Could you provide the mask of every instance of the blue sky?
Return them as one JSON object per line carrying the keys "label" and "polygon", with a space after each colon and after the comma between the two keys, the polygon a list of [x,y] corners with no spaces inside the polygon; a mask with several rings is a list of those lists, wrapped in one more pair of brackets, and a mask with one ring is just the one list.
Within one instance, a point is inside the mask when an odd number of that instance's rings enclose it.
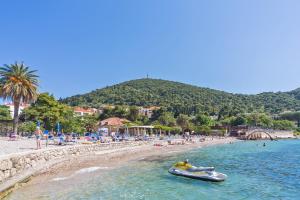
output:
{"label": "blue sky", "polygon": [[148,73],[150,77],[177,81],[238,93],[258,93],[264,91],[286,91],[300,87],[300,1],[294,0],[281,1],[277,0],[205,0],[114,0],[110,1],[100,0],[50,0],[46,1],[32,0],[2,0],[0,4],[0,25],[1,29],[0,40],[0,64],[8,64],[17,61],[23,61],[28,65],[38,70],[41,81],[40,91],[48,91],[58,97],[63,97],[86,92],[98,88],[128,80],[146,77]]}

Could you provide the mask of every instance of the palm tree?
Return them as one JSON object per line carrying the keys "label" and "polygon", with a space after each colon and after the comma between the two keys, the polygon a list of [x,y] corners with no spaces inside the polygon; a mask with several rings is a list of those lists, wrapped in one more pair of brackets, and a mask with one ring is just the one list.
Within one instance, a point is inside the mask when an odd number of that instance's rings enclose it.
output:
{"label": "palm tree", "polygon": [[37,95],[38,81],[38,77],[35,70],[31,70],[23,63],[14,63],[16,64],[6,65],[0,68],[0,97],[7,99],[11,99],[14,105],[14,109],[13,130],[16,135],[18,131],[19,112],[19,108],[21,103],[29,103],[37,99]]}

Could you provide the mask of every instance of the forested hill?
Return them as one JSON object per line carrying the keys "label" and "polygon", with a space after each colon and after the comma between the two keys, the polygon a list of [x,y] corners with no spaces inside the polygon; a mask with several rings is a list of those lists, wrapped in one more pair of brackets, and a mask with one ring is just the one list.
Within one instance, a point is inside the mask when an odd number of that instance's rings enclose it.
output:
{"label": "forested hill", "polygon": [[273,113],[278,113],[289,110],[294,111],[300,110],[300,89],[289,92],[279,92],[275,93],[269,92],[256,95],[250,95],[234,94],[212,89],[194,86],[177,82],[155,79],[139,79],[137,80],[133,80],[96,90],[86,94],[73,96],[62,100],[63,102],[73,106],[78,106],[99,107],[104,104],[123,105],[150,106],[162,106],[175,113],[194,114],[201,112],[205,112],[212,115],[222,112],[231,112],[231,114],[250,112],[257,110]]}

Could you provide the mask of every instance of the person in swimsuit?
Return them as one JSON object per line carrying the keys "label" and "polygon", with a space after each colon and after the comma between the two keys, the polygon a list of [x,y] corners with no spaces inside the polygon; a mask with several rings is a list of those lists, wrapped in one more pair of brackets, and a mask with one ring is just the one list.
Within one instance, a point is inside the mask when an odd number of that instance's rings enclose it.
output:
{"label": "person in swimsuit", "polygon": [[36,141],[37,145],[37,149],[41,149],[41,144],[42,130],[41,132],[40,127],[37,127],[36,131],[35,132]]}

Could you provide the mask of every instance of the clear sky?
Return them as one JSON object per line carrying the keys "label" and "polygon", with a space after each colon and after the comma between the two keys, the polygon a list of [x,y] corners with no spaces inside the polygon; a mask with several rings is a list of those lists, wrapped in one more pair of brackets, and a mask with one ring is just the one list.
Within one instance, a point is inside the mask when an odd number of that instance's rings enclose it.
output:
{"label": "clear sky", "polygon": [[177,81],[238,93],[258,93],[264,91],[286,91],[300,87],[300,0],[162,0],[25,0],[1,0],[0,5],[0,64],[9,64],[15,61],[23,61],[28,65],[38,70],[41,82],[40,91],[48,91],[58,97],[63,97],[86,92],[98,88],[128,80],[146,77],[148,73],[150,77]]}

